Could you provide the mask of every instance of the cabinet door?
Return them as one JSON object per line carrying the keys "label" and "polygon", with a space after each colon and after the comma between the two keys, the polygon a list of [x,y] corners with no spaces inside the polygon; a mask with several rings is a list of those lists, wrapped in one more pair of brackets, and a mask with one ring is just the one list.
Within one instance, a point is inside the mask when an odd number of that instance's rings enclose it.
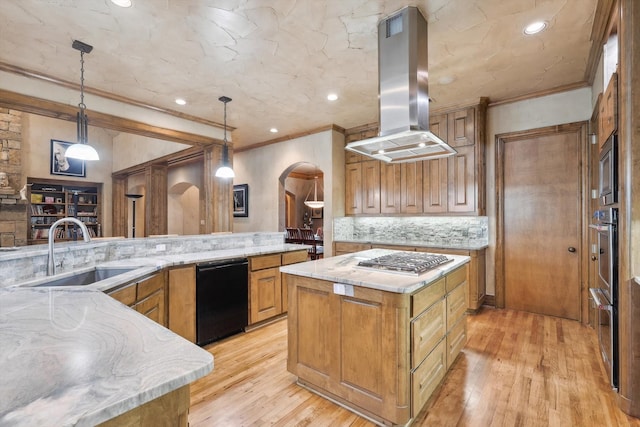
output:
{"label": "cabinet door", "polygon": [[422,213],[423,203],[423,197],[422,193],[423,185],[422,179],[423,177],[422,162],[402,163],[401,166],[401,194],[400,198],[401,204],[401,213]]}
{"label": "cabinet door", "polygon": [[381,208],[380,206],[381,213],[401,213],[400,202],[401,170],[400,164],[386,163],[382,163],[380,172],[381,188]]}
{"label": "cabinet door", "polygon": [[253,271],[250,274],[250,323],[253,324],[270,318],[282,313],[281,284],[281,278],[279,268],[271,268],[263,270]]}
{"label": "cabinet door", "polygon": [[362,163],[350,163],[352,164],[347,164],[345,174],[345,214],[358,214],[362,213]]}
{"label": "cabinet door", "polygon": [[423,212],[428,213],[439,213],[446,212],[448,208],[447,196],[448,192],[447,188],[448,176],[448,158],[428,160],[423,161]]}
{"label": "cabinet door", "polygon": [[448,139],[446,140],[450,146],[455,147],[470,146],[475,144],[475,107],[471,107],[464,110],[452,112],[448,114]]}
{"label": "cabinet door", "polygon": [[380,162],[376,160],[362,162],[362,194],[363,198],[362,213],[371,214],[380,213]]}
{"label": "cabinet door", "polygon": [[137,286],[136,282],[131,284],[113,291],[106,293],[110,296],[125,305],[130,306],[134,305],[136,301],[136,292]]}
{"label": "cabinet door", "polygon": [[138,302],[134,307],[138,312],[153,320],[163,326],[166,326],[165,303],[165,294],[164,289],[161,289]]}
{"label": "cabinet door", "polygon": [[191,342],[196,342],[196,281],[195,266],[193,265],[187,267],[177,268],[169,270],[168,276],[169,287],[169,298],[168,323],[169,329]]}
{"label": "cabinet door", "polygon": [[429,130],[436,135],[442,139],[447,143],[448,137],[448,114],[441,114],[439,115],[435,115],[430,117],[429,122]]}
{"label": "cabinet door", "polygon": [[472,212],[476,211],[476,186],[475,163],[475,146],[456,147],[457,154],[448,158],[448,212]]}
{"label": "cabinet door", "polygon": [[614,73],[609,82],[600,103],[598,134],[599,147],[602,148],[607,139],[617,128],[617,73]]}

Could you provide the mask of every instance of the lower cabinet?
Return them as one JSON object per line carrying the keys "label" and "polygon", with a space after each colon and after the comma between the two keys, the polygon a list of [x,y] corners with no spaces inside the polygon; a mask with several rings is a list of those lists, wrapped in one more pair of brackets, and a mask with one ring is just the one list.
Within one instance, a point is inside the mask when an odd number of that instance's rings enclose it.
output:
{"label": "lower cabinet", "polygon": [[283,289],[282,278],[279,268],[282,265],[286,265],[306,261],[308,254],[306,249],[298,251],[258,256],[249,258],[249,324],[255,324],[287,312],[288,302],[288,294],[286,289]]}
{"label": "lower cabinet", "polygon": [[168,289],[169,295],[168,322],[168,326],[173,332],[194,343],[196,342],[196,278],[195,265],[192,264],[188,266],[168,269]]}
{"label": "lower cabinet", "polygon": [[107,293],[110,296],[164,326],[167,326],[166,303],[167,294],[166,289],[166,272],[163,271],[141,280]]}
{"label": "lower cabinet", "polygon": [[466,307],[465,302],[468,268],[468,263],[413,294],[401,294],[354,286],[338,294],[334,292],[334,283],[323,280],[286,274],[285,280],[289,287],[290,299],[288,322],[288,370],[297,376],[301,384],[385,425],[404,425],[410,422],[422,409],[439,385],[466,342]]}

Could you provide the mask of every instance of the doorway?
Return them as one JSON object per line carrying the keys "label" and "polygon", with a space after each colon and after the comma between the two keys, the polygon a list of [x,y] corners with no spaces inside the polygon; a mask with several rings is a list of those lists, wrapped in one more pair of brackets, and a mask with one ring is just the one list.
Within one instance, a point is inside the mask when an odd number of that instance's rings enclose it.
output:
{"label": "doorway", "polygon": [[582,272],[581,263],[587,247],[584,239],[586,228],[583,219],[587,213],[584,193],[586,188],[586,168],[581,167],[587,157],[586,122],[549,127],[497,136],[496,182],[497,196],[496,306],[576,320],[581,320],[581,307],[587,296],[581,289]]}

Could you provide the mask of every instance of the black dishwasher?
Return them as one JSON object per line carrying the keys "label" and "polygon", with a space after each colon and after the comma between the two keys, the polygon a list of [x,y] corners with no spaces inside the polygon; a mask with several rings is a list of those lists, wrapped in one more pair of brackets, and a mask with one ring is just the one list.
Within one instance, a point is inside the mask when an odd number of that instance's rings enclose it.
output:
{"label": "black dishwasher", "polygon": [[248,323],[248,263],[246,258],[199,264],[196,267],[196,316],[197,344],[201,346],[244,330]]}

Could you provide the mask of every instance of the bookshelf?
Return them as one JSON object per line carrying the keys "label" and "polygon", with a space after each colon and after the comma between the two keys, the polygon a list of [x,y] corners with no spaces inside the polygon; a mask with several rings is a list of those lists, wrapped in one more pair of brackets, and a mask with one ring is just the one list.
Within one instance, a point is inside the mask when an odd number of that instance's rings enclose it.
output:
{"label": "bookshelf", "polygon": [[[47,242],[50,226],[60,218],[69,217],[74,217],[85,223],[91,237],[101,237],[101,196],[102,184],[98,183],[28,178],[28,193],[27,197],[29,204],[27,211],[29,228],[28,244],[42,244]],[[63,223],[56,228],[55,235],[55,240],[65,240],[82,239],[82,230],[78,227],[71,223]]]}

